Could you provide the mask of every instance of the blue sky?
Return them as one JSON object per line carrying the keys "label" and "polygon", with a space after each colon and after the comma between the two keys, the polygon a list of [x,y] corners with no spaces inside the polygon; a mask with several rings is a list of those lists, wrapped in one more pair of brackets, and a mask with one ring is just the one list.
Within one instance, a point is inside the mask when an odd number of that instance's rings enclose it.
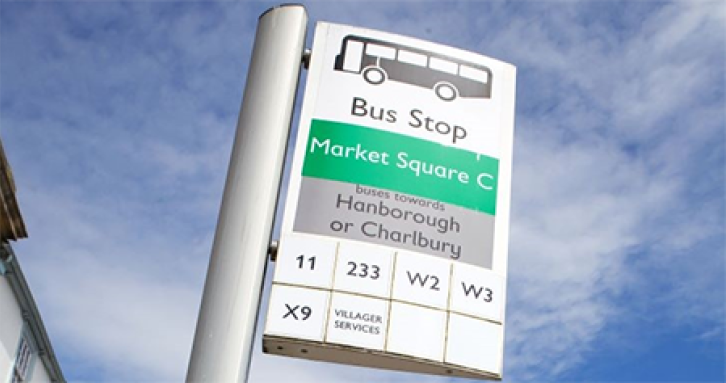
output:
{"label": "blue sky", "polygon": [[[383,30],[452,45],[510,62],[518,68],[505,363],[505,381],[690,382],[724,381],[725,359],[725,132],[726,4],[720,1],[619,1],[306,2],[311,21],[329,21]],[[31,237],[14,244],[67,378],[73,381],[181,381],[185,373],[257,18],[275,2],[27,2],[0,2],[0,133],[16,179],[19,201]],[[427,382],[457,381],[261,355],[258,341],[251,372],[252,382],[364,381]]]}

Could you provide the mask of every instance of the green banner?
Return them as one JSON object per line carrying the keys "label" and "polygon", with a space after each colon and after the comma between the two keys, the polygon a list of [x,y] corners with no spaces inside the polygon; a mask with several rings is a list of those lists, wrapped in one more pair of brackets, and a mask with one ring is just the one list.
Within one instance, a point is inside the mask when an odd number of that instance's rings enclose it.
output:
{"label": "green banner", "polygon": [[498,173],[498,160],[491,157],[417,138],[362,126],[322,120],[313,120],[311,127],[303,168],[302,176],[333,180],[370,186],[413,195],[495,215]]}

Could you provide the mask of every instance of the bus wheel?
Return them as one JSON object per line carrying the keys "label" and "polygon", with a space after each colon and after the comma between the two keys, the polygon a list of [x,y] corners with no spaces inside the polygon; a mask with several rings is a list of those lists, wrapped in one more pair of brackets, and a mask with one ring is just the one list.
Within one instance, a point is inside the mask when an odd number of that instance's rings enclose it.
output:
{"label": "bus wheel", "polygon": [[441,82],[434,85],[434,90],[437,96],[441,99],[445,101],[451,101],[457,98],[458,95],[458,91],[455,86],[447,82]]}
{"label": "bus wheel", "polygon": [[377,85],[382,84],[386,80],[387,76],[384,70],[379,67],[371,66],[364,69],[362,73],[364,79],[370,84]]}

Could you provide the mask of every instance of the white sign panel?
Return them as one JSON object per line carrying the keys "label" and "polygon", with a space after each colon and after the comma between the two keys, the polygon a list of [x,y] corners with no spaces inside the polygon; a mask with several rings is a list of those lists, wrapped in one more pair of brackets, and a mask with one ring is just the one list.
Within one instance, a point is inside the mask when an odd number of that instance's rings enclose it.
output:
{"label": "white sign panel", "polygon": [[296,147],[264,340],[266,352],[369,366],[448,375],[500,379],[502,371],[503,339],[515,84],[515,68],[503,62],[477,54],[416,39],[341,25],[318,23],[316,30]]}

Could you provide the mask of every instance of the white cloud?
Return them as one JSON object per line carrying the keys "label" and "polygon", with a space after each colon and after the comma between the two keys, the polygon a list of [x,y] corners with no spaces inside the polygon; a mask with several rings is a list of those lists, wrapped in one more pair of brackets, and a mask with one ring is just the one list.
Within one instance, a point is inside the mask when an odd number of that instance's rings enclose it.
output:
{"label": "white cloud", "polygon": [[[205,253],[167,238],[153,237],[166,235],[161,231],[147,238],[136,237],[128,222],[115,220],[113,208],[104,211],[65,194],[50,196],[42,192],[30,193],[26,192],[26,200],[35,208],[26,214],[26,221],[43,243],[28,241],[15,246],[28,275],[56,349],[63,361],[74,367],[93,359],[93,369],[101,371],[95,379],[116,380],[135,380],[140,379],[177,381],[181,379],[192,337],[201,285],[200,269],[204,266]],[[83,368],[68,375],[83,378]],[[196,238],[206,243],[201,248],[209,247],[204,238]]]}
{"label": "white cloud", "polygon": [[[676,284],[659,291],[663,313],[657,315],[673,330],[690,321],[723,328],[723,290],[709,290],[723,280],[723,259],[714,254],[724,243],[705,250],[713,253],[695,257],[709,262],[681,269],[663,262],[679,253],[696,251],[694,245],[723,231],[723,218],[714,218],[718,211],[703,212],[695,201],[686,200],[690,187],[701,177],[692,171],[701,151],[719,143],[724,121],[719,104],[698,95],[708,92],[714,81],[723,88],[723,80],[716,75],[723,66],[723,45],[720,62],[706,52],[724,41],[717,23],[723,19],[723,6],[690,7],[678,4],[663,7],[646,17],[634,35],[608,51],[581,49],[577,44],[590,44],[584,33],[571,36],[574,46],[563,47],[540,37],[528,46],[538,46],[530,56],[526,46],[522,58],[534,64],[563,66],[551,73],[572,86],[557,100],[571,103],[552,112],[519,118],[515,166],[512,240],[510,330],[509,366],[520,379],[555,379],[560,373],[574,367],[588,356],[588,348],[610,323],[616,323],[628,313],[614,304],[617,297],[628,292],[647,302],[654,287],[638,281],[646,275],[659,279],[700,279],[703,284]],[[721,201],[722,186],[712,185],[706,199]],[[644,247],[655,246],[636,267],[632,259]],[[681,213],[694,208],[705,215]],[[672,271],[657,276],[660,266]],[[699,116],[702,112],[715,118],[710,121]],[[699,309],[707,301],[712,312]],[[541,359],[560,361],[554,367]],[[507,38],[526,41],[523,35]],[[520,84],[520,93],[527,90],[527,84]],[[581,68],[575,65],[584,62],[592,64]],[[559,53],[563,59],[549,60]],[[710,164],[719,164],[718,159],[712,158]],[[665,302],[680,301],[676,306]]]}

